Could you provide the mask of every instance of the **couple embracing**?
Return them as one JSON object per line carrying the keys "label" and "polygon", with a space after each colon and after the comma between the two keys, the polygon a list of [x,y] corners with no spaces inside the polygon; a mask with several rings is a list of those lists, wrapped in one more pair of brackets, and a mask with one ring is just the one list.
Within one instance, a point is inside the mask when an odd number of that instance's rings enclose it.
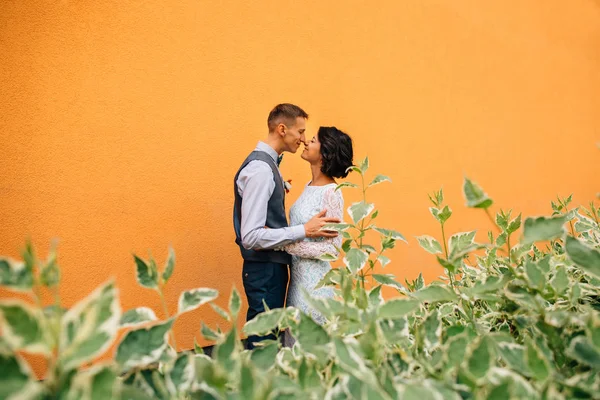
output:
{"label": "couple embracing", "polygon": [[[325,224],[342,222],[344,203],[341,191],[336,191],[336,178],[345,178],[353,160],[352,140],[347,134],[334,127],[320,127],[316,135],[307,141],[305,133],[308,114],[298,106],[286,103],[277,105],[268,116],[268,135],[265,141],[261,141],[243,162],[234,178],[234,193],[235,199],[233,216],[236,241],[240,248],[243,259],[242,280],[248,303],[247,321],[264,311],[263,300],[270,309],[288,306],[293,306],[310,315],[319,323],[325,322],[323,316],[309,306],[303,295],[303,289],[315,297],[333,297],[333,289],[328,287],[315,289],[316,285],[331,268],[328,262],[318,259],[326,253],[337,255],[341,245],[341,237],[336,232],[320,230]],[[288,223],[285,207],[286,184],[278,168],[284,152],[296,153],[302,145],[301,157],[310,164],[312,178],[290,210],[290,219]],[[252,350],[256,343],[267,338],[274,339],[273,335],[264,337],[248,336],[247,347]],[[287,346],[293,345],[295,339],[286,331],[284,341]]]}

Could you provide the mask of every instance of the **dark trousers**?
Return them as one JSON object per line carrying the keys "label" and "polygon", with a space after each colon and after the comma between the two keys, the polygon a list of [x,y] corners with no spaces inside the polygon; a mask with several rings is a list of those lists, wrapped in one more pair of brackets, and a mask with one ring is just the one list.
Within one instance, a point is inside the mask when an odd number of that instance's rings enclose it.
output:
{"label": "dark trousers", "polygon": [[[247,300],[249,306],[246,320],[248,321],[254,318],[258,314],[264,311],[263,299],[269,309],[280,308],[284,306],[289,274],[289,270],[288,265],[268,262],[264,262],[244,261],[242,274],[242,278]],[[252,335],[247,337],[247,349],[254,349],[255,343],[267,339],[276,339],[274,333],[266,336],[260,336]]]}

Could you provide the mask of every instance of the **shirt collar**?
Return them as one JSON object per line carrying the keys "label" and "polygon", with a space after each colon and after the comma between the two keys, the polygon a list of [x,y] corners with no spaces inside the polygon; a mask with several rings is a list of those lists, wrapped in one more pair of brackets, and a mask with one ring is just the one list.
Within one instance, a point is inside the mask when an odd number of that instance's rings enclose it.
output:
{"label": "shirt collar", "polygon": [[266,153],[273,158],[273,159],[276,163],[279,156],[277,152],[269,145],[264,142],[260,141],[259,141],[257,145],[256,150],[258,150],[262,151]]}

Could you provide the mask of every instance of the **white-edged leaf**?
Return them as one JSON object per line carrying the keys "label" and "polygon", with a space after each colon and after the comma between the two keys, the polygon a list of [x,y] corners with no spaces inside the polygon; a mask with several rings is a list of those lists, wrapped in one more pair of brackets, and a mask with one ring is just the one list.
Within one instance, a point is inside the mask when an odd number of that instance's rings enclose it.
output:
{"label": "white-edged leaf", "polygon": [[285,314],[285,309],[279,308],[263,312],[259,314],[251,320],[246,323],[243,328],[243,332],[249,335],[264,335],[269,333],[279,326],[279,324]]}
{"label": "white-edged leaf", "polygon": [[73,368],[93,359],[104,352],[110,347],[118,332],[121,315],[121,310],[117,288],[112,280],[99,287],[64,314],[61,321],[61,334],[60,339],[62,351],[60,355],[60,361],[65,369]]}
{"label": "white-edged leaf", "polygon": [[379,263],[380,262],[382,267],[384,267],[392,261],[387,257],[382,255],[379,255],[377,259],[378,259]]}
{"label": "white-edged leaf", "polygon": [[354,223],[356,224],[370,214],[373,210],[375,206],[371,203],[366,203],[362,201],[352,204],[347,210]]}
{"label": "white-edged leaf", "polygon": [[129,331],[120,342],[117,348],[115,356],[115,360],[121,367],[123,371],[127,371],[133,368],[146,366],[159,360],[168,345],[168,335],[174,321],[172,317],[171,319],[154,325],[150,327],[141,328]]}
{"label": "white-edged leaf", "polygon": [[416,237],[420,246],[428,252],[432,254],[435,254],[442,253],[442,248],[439,242],[434,238],[430,236],[426,235],[421,235],[423,236],[418,236]]}
{"label": "white-edged leaf", "polygon": [[395,280],[395,276],[391,274],[373,274],[372,276],[375,280],[383,285],[393,287],[399,290],[405,290],[404,286]]}
{"label": "white-edged leaf", "polygon": [[26,393],[31,388],[26,385],[38,382],[29,366],[22,357],[17,354],[1,351],[0,352],[0,371],[2,372],[0,375],[0,399],[9,399],[11,395],[14,398],[19,398]]}
{"label": "white-edged leaf", "polygon": [[349,268],[352,273],[355,273],[360,270],[364,267],[368,259],[368,254],[360,249],[352,248],[346,254],[343,260],[344,264]]}
{"label": "white-edged leaf", "polygon": [[401,240],[407,243],[409,243],[407,241],[402,234],[394,230],[386,229],[378,227],[373,227],[374,230],[387,237],[396,240]]}
{"label": "white-edged leaf", "polygon": [[420,307],[420,303],[418,300],[407,298],[396,298],[388,301],[381,305],[379,309],[378,314],[380,318],[386,318],[395,319],[406,316],[416,310]]}
{"label": "white-edged leaf", "polygon": [[155,314],[153,310],[147,307],[140,307],[129,310],[122,315],[120,321],[120,328],[132,327],[144,324],[150,321],[155,321],[158,319]]}
{"label": "white-edged leaf", "polygon": [[232,316],[233,319],[236,320],[240,310],[241,306],[241,298],[235,286],[234,286],[231,293],[228,306],[229,307],[229,311]]}
{"label": "white-edged leaf", "polygon": [[218,296],[218,291],[214,289],[208,288],[197,288],[195,289],[189,290],[182,292],[179,298],[178,305],[178,314],[180,314],[197,309],[202,305],[207,303],[217,298]]}
{"label": "white-edged leaf", "polygon": [[589,274],[600,280],[600,251],[587,246],[577,239],[567,235],[565,246],[566,251],[569,257],[575,264]]}
{"label": "white-edged leaf", "polygon": [[338,190],[347,187],[354,188],[358,188],[358,185],[355,184],[350,182],[344,182],[342,183],[337,185],[335,190],[337,191]]}
{"label": "white-edged leaf", "polygon": [[111,399],[115,398],[118,390],[117,377],[116,370],[110,365],[96,365],[87,370],[78,373],[71,382],[66,398],[68,400],[90,400]]}
{"label": "white-edged leaf", "polygon": [[149,265],[142,259],[134,255],[134,259],[136,264],[136,278],[139,284],[144,287],[149,288],[156,289],[158,286],[158,274],[155,268],[153,268]]}
{"label": "white-edged leaf", "polygon": [[214,303],[210,303],[211,308],[223,318],[227,321],[231,321],[231,318],[227,311],[222,308],[216,304]]}
{"label": "white-edged leaf", "polygon": [[481,208],[486,209],[490,207],[493,203],[493,202],[478,184],[465,177],[463,185],[463,193],[467,202],[467,207],[477,208]]}
{"label": "white-edged leaf", "polygon": [[372,182],[367,186],[370,187],[371,187],[380,183],[388,181],[389,182],[391,182],[391,179],[387,176],[379,174],[372,180]]}
{"label": "white-edged leaf", "polygon": [[0,285],[12,290],[21,292],[30,291],[33,284],[33,277],[32,270],[26,266],[25,262],[19,262],[10,258],[0,257]]}
{"label": "white-edged leaf", "polygon": [[0,300],[0,326],[2,329],[2,338],[12,349],[25,351],[31,353],[49,355],[53,346],[49,328],[46,324],[41,310],[21,300],[15,299]]}
{"label": "white-edged leaf", "polygon": [[563,235],[564,231],[563,226],[567,219],[563,216],[557,216],[555,217],[549,217],[527,218],[524,223],[523,236],[522,243],[532,243],[538,241],[543,241],[555,239]]}
{"label": "white-edged leaf", "polygon": [[164,284],[168,281],[172,274],[174,270],[175,264],[175,254],[173,249],[169,247],[169,252],[165,267],[162,276]]}

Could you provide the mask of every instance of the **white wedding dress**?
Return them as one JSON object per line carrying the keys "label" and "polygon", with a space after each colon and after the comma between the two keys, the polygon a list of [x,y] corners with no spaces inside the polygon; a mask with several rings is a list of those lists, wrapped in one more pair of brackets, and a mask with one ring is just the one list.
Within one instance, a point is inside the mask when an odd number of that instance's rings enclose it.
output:
{"label": "white wedding dress", "polygon": [[[338,256],[343,237],[339,234],[336,238],[330,239],[321,238],[313,239],[308,238],[298,242],[285,246],[285,250],[292,255],[291,276],[287,294],[286,305],[294,307],[311,316],[318,324],[323,324],[326,320],[320,313],[312,308],[304,298],[303,289],[314,297],[326,298],[335,296],[332,287],[315,288],[317,284],[331,268],[329,262],[317,259],[327,253]],[[323,210],[327,210],[326,217],[334,217],[343,220],[343,211],[344,201],[340,190],[336,191],[336,183],[320,186],[309,186],[310,182],[305,188],[303,192],[290,209],[290,226],[305,224],[313,217]],[[291,348],[295,341],[288,329],[284,338],[284,344]]]}

